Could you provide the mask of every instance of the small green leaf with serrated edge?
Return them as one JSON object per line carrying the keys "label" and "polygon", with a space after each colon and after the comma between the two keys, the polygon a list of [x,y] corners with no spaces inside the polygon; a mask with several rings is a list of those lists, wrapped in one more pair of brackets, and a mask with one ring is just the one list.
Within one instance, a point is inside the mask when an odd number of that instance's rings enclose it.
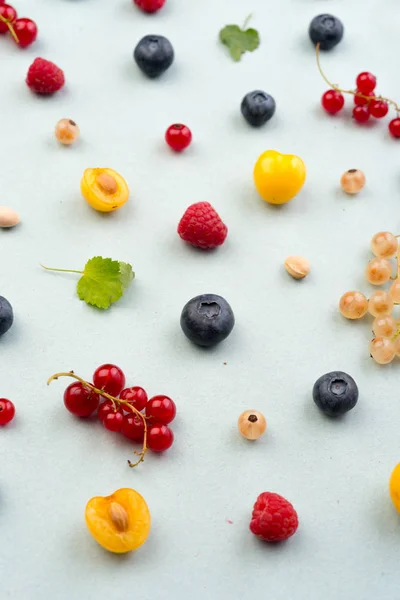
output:
{"label": "small green leaf with serrated edge", "polygon": [[221,30],[219,35],[221,42],[227,46],[234,61],[239,61],[242,55],[247,51],[251,52],[258,48],[260,41],[258,31],[252,28],[242,29],[236,25],[227,25]]}

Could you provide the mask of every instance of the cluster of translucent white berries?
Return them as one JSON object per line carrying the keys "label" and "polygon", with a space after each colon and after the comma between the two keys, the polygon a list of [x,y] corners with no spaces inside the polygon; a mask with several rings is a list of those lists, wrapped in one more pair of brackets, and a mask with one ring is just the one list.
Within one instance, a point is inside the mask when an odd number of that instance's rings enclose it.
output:
{"label": "cluster of translucent white berries", "polygon": [[[357,291],[348,291],[341,297],[339,306],[341,314],[348,319],[359,319],[370,313],[374,318],[372,329],[375,336],[370,343],[370,354],[375,361],[380,364],[390,363],[396,356],[400,358],[400,321],[392,315],[395,305],[400,304],[400,270],[398,250],[399,244],[397,237],[389,232],[379,232],[372,237],[371,244],[371,250],[375,256],[367,265],[365,273],[367,281],[371,284],[377,286],[381,286],[393,281],[388,291],[381,289],[375,291],[368,300],[365,295]],[[396,258],[395,269],[391,261],[392,258]]]}

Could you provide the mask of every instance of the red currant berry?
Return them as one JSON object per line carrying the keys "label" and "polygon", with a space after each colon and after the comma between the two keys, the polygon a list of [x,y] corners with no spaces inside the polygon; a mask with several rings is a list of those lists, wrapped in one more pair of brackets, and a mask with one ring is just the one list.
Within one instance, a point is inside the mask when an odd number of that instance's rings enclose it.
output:
{"label": "red currant berry", "polygon": [[167,130],[165,134],[165,140],[172,150],[178,152],[182,151],[190,145],[192,138],[192,134],[189,128],[182,124],[172,124]]}
{"label": "red currant berry", "polygon": [[124,416],[121,432],[127,438],[137,442],[143,442],[144,438],[144,431],[145,429],[143,419],[137,415],[129,414]]}
{"label": "red currant berry", "polygon": [[154,422],[165,424],[172,422],[176,415],[176,406],[173,400],[166,396],[162,395],[158,395],[150,399],[146,406],[146,416]]}
{"label": "red currant berry", "polygon": [[375,100],[370,102],[369,107],[369,111],[372,116],[376,118],[381,118],[385,117],[389,110],[389,107],[387,103],[383,101],[379,100]]}
{"label": "red currant berry", "polygon": [[115,412],[113,404],[110,400],[106,400],[98,406],[97,416],[102,423],[107,414],[112,413],[110,412]]}
{"label": "red currant berry", "polygon": [[83,385],[81,382],[74,382],[67,387],[64,393],[64,403],[67,410],[76,416],[81,417],[89,417],[97,408],[100,400],[99,395]]}
{"label": "red currant berry", "polygon": [[396,118],[392,120],[391,120],[388,126],[390,134],[395,138],[400,138],[400,118]]}
{"label": "red currant berry", "polygon": [[363,106],[355,106],[353,110],[353,117],[357,123],[365,123],[369,118],[369,111],[367,107]]}
{"label": "red currant berry", "polygon": [[[124,389],[120,394],[120,399],[126,401],[138,411],[142,411],[145,407],[147,403],[148,397],[146,391],[142,388],[138,386],[134,386],[129,388]],[[129,408],[123,405],[122,404],[121,408],[128,413],[132,414]]]}
{"label": "red currant berry", "polygon": [[16,20],[13,26],[14,27],[14,31],[18,39],[18,45],[23,48],[24,48],[32,44],[37,38],[38,30],[36,23],[30,19],[26,18],[21,18]]}
{"label": "red currant berry", "polygon": [[157,424],[149,426],[147,434],[147,445],[149,449],[155,452],[164,452],[172,446],[174,440],[174,436],[172,431],[167,425],[161,424]]}
{"label": "red currant berry", "polygon": [[7,4],[0,4],[0,16],[7,21],[7,23],[1,20],[0,21],[0,34],[6,34],[9,30],[8,24],[12,24],[16,21],[17,17],[17,13],[13,7]]}
{"label": "red currant berry", "polygon": [[361,72],[357,77],[356,81],[357,89],[364,94],[374,90],[376,86],[377,81],[375,76],[368,72]]}
{"label": "red currant berry", "polygon": [[120,432],[121,430],[124,417],[122,411],[118,410],[117,411],[113,411],[106,414],[103,420],[103,424],[106,429],[110,431],[116,432]]}
{"label": "red currant berry", "polygon": [[0,426],[3,426],[7,424],[14,418],[15,412],[15,407],[13,403],[9,400],[4,398],[0,398]]}
{"label": "red currant berry", "polygon": [[158,11],[158,10],[162,8],[165,3],[166,0],[134,0],[134,3],[145,12],[149,13],[153,13]]}
{"label": "red currant berry", "polygon": [[[370,102],[371,101],[366,98],[362,97],[363,96],[354,95],[354,104],[357,106],[363,106],[369,104]],[[374,96],[374,92],[373,91],[365,93],[364,93],[359,90],[356,91],[363,95],[372,97]]]}
{"label": "red currant berry", "polygon": [[326,112],[333,115],[340,111],[343,108],[345,100],[343,95],[335,90],[331,89],[331,90],[326,91],[323,95],[321,99],[321,103]]}
{"label": "red currant berry", "polygon": [[93,377],[94,386],[99,389],[117,398],[125,385],[125,376],[121,369],[115,365],[109,364],[104,364],[95,370]]}

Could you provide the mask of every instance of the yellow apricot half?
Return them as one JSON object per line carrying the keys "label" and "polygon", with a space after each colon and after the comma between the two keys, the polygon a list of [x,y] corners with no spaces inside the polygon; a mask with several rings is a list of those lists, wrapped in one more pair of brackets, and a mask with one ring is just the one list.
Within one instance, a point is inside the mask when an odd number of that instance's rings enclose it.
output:
{"label": "yellow apricot half", "polygon": [[125,204],[129,197],[129,189],[127,184],[122,176],[112,169],[104,168],[89,168],[84,171],[81,181],[81,191],[83,196],[92,208],[101,212],[111,212],[116,210]]}
{"label": "yellow apricot half", "polygon": [[99,496],[90,499],[86,506],[85,513],[86,524],[91,534],[100,545],[107,550],[114,553],[125,553],[135,550],[145,542],[150,532],[150,514],[147,504],[142,496],[135,490],[128,488],[123,488],[106,497]]}

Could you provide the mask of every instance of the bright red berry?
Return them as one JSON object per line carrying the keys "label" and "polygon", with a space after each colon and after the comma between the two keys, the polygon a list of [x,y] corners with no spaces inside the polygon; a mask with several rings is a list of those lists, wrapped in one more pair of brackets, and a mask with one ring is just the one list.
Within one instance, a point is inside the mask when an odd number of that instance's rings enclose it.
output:
{"label": "bright red berry", "polygon": [[54,93],[61,89],[65,82],[64,73],[60,68],[50,61],[40,58],[36,58],[30,67],[27,74],[26,82],[29,88],[35,93],[43,95],[49,95]]}
{"label": "bright red berry", "polygon": [[[10,29],[8,24],[12,25],[16,21],[17,17],[17,13],[15,9],[11,5],[5,4],[0,3],[0,17],[3,17],[0,20],[0,34],[6,34]],[[5,23],[4,19],[7,21]]]}
{"label": "bright red berry", "polygon": [[116,432],[120,432],[122,427],[124,416],[121,410],[118,409],[117,411],[110,412],[106,414],[103,420],[103,424],[106,429],[110,431]]}
{"label": "bright red berry", "polygon": [[100,421],[103,422],[103,421],[107,414],[112,413],[110,412],[115,412],[113,404],[110,400],[104,400],[106,401],[102,402],[98,408],[97,415]]}
{"label": "bright red berry", "polygon": [[149,400],[146,406],[146,415],[153,423],[156,422],[164,424],[168,424],[173,421],[176,415],[176,406],[173,400],[165,395],[159,395],[155,396]]}
{"label": "bright red berry", "polygon": [[357,89],[364,94],[374,90],[376,86],[377,81],[375,76],[368,72],[361,72],[357,77],[356,81]]}
{"label": "bright red berry", "polygon": [[354,118],[356,122],[360,123],[364,123],[368,120],[370,115],[369,112],[368,108],[364,106],[355,106],[352,113]]}
{"label": "bright red berry", "polygon": [[15,407],[13,403],[9,400],[4,398],[0,398],[0,426],[3,426],[7,424],[14,418],[15,412]]}
{"label": "bright red berry", "polygon": [[167,130],[165,134],[165,140],[172,150],[178,152],[182,151],[190,145],[192,138],[192,134],[189,128],[182,124],[172,124]]}
{"label": "bright red berry", "polygon": [[217,213],[208,202],[198,202],[188,207],[178,225],[178,233],[183,240],[197,247],[204,249],[211,249],[223,244],[229,231]]}
{"label": "bright red berry", "polygon": [[391,120],[388,126],[390,134],[395,138],[400,138],[400,118],[396,118],[392,120]]}
{"label": "bright red berry", "polygon": [[381,118],[385,117],[389,110],[389,107],[387,103],[383,101],[379,100],[375,100],[370,102],[369,107],[369,111],[372,116],[376,118]]}
{"label": "bright red berry", "polygon": [[111,364],[105,364],[98,367],[93,374],[93,382],[95,387],[115,397],[117,397],[123,389],[125,385],[125,376],[122,370],[118,366]]}
{"label": "bright red berry", "polygon": [[331,89],[324,93],[321,99],[321,103],[324,110],[330,114],[335,114],[340,111],[343,107],[345,102],[344,97],[341,93],[335,90]]}
{"label": "bright red berry", "polygon": [[143,419],[137,415],[128,414],[124,416],[121,430],[122,434],[129,439],[138,442],[143,442],[144,438],[144,431],[145,429]]}
{"label": "bright red berry", "polygon": [[152,13],[156,12],[163,7],[166,1],[167,0],[134,0],[134,2],[139,8],[145,12]]}
{"label": "bright red berry", "polygon": [[148,427],[147,436],[147,445],[149,449],[155,452],[164,452],[172,446],[174,440],[174,436],[172,431],[167,425],[161,424],[155,424]]}
{"label": "bright red berry", "polygon": [[298,517],[293,505],[284,498],[276,493],[264,492],[258,496],[256,503],[254,505],[250,527],[251,532],[263,540],[269,542],[278,542],[286,540],[294,534],[298,527]]}
{"label": "bright red berry", "polygon": [[356,91],[364,95],[362,96],[356,95],[354,95],[354,104],[357,106],[362,106],[366,105],[370,103],[370,100],[367,98],[362,97],[364,96],[369,96],[371,97],[375,96],[373,91],[365,93],[364,93],[359,90]]}
{"label": "bright red berry", "polygon": [[97,409],[100,400],[99,395],[94,392],[89,388],[85,386],[80,382],[74,382],[67,387],[64,393],[64,403],[67,410],[76,416],[81,417],[88,417]]}
{"label": "bright red berry", "polygon": [[38,30],[36,23],[32,20],[27,18],[21,18],[16,20],[13,26],[15,33],[18,39],[18,45],[23,48],[28,46],[32,44],[37,38]]}
{"label": "bright red berry", "polygon": [[[142,388],[138,386],[134,386],[129,388],[124,389],[120,394],[120,399],[127,402],[139,411],[142,411],[146,406],[148,399],[146,391]],[[121,408],[132,415],[132,411],[127,407],[121,404]]]}

